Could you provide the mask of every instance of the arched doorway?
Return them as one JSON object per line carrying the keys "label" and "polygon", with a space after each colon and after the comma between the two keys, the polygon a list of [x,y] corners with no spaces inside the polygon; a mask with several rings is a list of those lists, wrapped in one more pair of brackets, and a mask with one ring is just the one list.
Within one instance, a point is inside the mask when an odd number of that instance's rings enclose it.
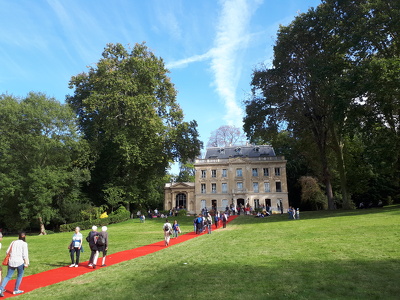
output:
{"label": "arched doorway", "polygon": [[237,206],[243,206],[243,208],[245,204],[245,200],[241,198],[237,199]]}
{"label": "arched doorway", "polygon": [[180,193],[176,195],[176,207],[182,209],[186,209],[186,200],[187,202],[186,194],[182,193]]}

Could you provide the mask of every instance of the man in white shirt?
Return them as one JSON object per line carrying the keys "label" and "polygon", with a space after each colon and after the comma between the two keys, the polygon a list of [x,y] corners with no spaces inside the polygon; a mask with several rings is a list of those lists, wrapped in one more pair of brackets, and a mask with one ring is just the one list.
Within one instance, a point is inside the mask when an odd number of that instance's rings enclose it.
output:
{"label": "man in white shirt", "polygon": [[170,241],[170,237],[172,230],[172,226],[169,222],[168,219],[166,219],[166,223],[164,223],[163,227],[165,243],[165,246],[168,246]]}

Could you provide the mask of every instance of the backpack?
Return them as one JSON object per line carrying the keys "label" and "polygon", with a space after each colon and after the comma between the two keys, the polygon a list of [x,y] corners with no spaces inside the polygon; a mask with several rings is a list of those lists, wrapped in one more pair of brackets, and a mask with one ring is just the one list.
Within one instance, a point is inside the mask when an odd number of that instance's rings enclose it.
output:
{"label": "backpack", "polygon": [[166,224],[165,223],[164,230],[165,231],[169,231],[170,230],[168,225]]}
{"label": "backpack", "polygon": [[106,245],[105,244],[105,238],[103,236],[99,235],[97,241],[97,245],[102,246]]}

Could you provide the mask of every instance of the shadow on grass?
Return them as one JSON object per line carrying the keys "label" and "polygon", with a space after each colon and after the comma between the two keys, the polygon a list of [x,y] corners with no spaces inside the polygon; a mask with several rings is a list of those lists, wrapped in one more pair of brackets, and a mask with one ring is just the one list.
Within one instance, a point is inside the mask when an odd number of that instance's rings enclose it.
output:
{"label": "shadow on grass", "polygon": [[[392,205],[381,208],[360,209],[350,210],[335,210],[313,211],[308,211],[300,212],[300,220],[320,219],[351,216],[367,215],[387,213],[388,214],[400,214],[400,205]],[[278,214],[267,217],[261,218],[256,217],[252,216],[240,216],[235,220],[232,221],[232,224],[243,223],[254,223],[277,222],[285,222],[289,221],[294,222],[298,220],[289,219],[287,213],[282,214]]]}
{"label": "shadow on grass", "polygon": [[64,262],[56,262],[44,264],[45,265],[55,268],[62,267],[66,266],[70,264],[70,262],[62,261]]}
{"label": "shadow on grass", "polygon": [[397,299],[400,291],[398,284],[400,277],[396,267],[398,260],[380,261],[347,260],[341,261],[321,261],[281,260],[277,262],[270,261],[258,266],[247,264],[236,264],[232,262],[222,261],[218,265],[197,261],[182,262],[178,260],[175,265],[170,265],[160,268],[156,276],[141,278],[137,276],[130,281],[135,283],[132,290],[142,290],[136,299],[150,299],[154,295],[152,291],[157,291],[158,299]]}

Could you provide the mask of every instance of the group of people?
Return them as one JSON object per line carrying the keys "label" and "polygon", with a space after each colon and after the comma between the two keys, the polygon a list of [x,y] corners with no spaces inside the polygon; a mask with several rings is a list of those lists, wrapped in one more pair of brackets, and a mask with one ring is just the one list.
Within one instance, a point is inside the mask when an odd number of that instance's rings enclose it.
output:
{"label": "group of people", "polygon": [[[194,218],[193,223],[194,227],[194,231],[196,234],[200,234],[206,231],[210,235],[212,231],[213,218],[209,212],[207,211],[202,210],[203,213]],[[223,229],[224,228],[226,228],[226,224],[229,217],[229,213],[227,212],[220,212],[216,211],[214,215],[214,220],[215,228],[218,228],[220,222],[222,222]]]}
{"label": "group of people", "polygon": [[[89,246],[91,253],[89,261],[88,266],[95,269],[97,265],[97,262],[100,251],[102,254],[102,267],[107,266],[105,265],[108,247],[108,236],[107,227],[103,225],[101,232],[97,232],[97,226],[93,226],[86,239],[89,244]],[[69,246],[71,261],[71,265],[68,267],[78,267],[79,265],[80,253],[83,252],[83,237],[80,232],[80,228],[76,227],[73,235],[72,240]]]}
{"label": "group of people", "polygon": [[291,219],[300,219],[300,215],[299,208],[296,209],[291,206],[288,209],[288,218]]}
{"label": "group of people", "polygon": [[178,238],[178,236],[181,232],[181,230],[177,220],[174,220],[173,226],[166,218],[166,221],[163,226],[163,227],[165,246],[168,246],[170,242],[171,234],[173,238]]}

